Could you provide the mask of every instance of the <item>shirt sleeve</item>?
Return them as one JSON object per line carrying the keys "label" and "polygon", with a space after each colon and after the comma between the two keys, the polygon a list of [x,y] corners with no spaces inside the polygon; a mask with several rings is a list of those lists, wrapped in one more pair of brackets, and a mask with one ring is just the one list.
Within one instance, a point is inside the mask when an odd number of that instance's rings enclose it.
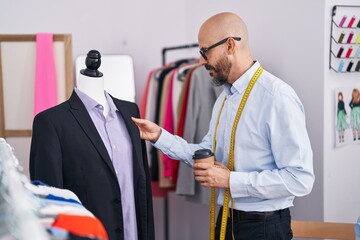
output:
{"label": "shirt sleeve", "polygon": [[216,117],[219,111],[222,101],[223,97],[219,97],[215,103],[212,111],[212,115],[209,126],[209,130],[200,143],[197,144],[189,143],[182,138],[176,135],[171,134],[163,128],[159,139],[152,145],[171,158],[177,160],[184,161],[185,164],[192,166],[193,162],[192,157],[195,151],[202,148],[207,149],[212,149],[212,141],[215,124]]}
{"label": "shirt sleeve", "polygon": [[162,129],[161,135],[157,141],[153,145],[160,150],[165,154],[171,158],[177,160],[184,161],[185,164],[192,166],[193,162],[192,157],[194,152],[199,149],[204,148],[212,149],[208,142],[206,136],[200,144],[193,144],[189,143],[185,140],[177,135],[173,135],[164,129]]}

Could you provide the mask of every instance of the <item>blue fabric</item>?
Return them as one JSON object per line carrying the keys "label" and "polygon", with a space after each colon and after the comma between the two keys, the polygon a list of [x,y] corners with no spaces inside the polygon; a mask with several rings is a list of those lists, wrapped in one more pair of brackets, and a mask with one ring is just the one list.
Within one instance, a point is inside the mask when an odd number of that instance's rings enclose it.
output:
{"label": "blue fabric", "polygon": [[356,223],[354,228],[356,237],[356,240],[360,240],[360,216],[357,220],[357,223]]}
{"label": "blue fabric", "polygon": [[65,230],[60,228],[52,227],[47,228],[46,230],[50,235],[52,237],[55,239],[64,239],[64,240],[68,239],[69,235],[68,231]]}
{"label": "blue fabric", "polygon": [[[305,123],[305,113],[301,102],[293,89],[286,83],[264,70],[255,84],[244,108],[236,130],[234,153],[235,153],[234,168],[230,175],[230,190],[235,209],[246,211],[270,211],[287,208],[293,206],[294,197],[307,195],[311,190],[314,182],[313,165],[313,154]],[[209,127],[209,131],[200,144],[189,144],[181,138],[172,135],[163,129],[160,137],[154,145],[172,158],[185,161],[189,165],[193,164],[192,156],[195,150],[202,148],[213,149],[213,138],[217,119],[224,97],[226,100],[221,115],[217,131],[215,156],[217,161],[227,165],[229,157],[231,131],[237,110],[247,86],[260,64],[256,61],[251,68],[231,85],[227,85],[215,103]],[[223,205],[224,189],[220,189],[217,204]]]}
{"label": "blue fabric", "polygon": [[39,180],[32,180],[31,183],[35,185],[45,186],[49,186],[49,185]]}
{"label": "blue fabric", "polygon": [[68,199],[61,197],[50,194],[46,196],[47,199],[61,201],[72,203],[81,204],[81,203],[73,199]]}
{"label": "blue fabric", "polygon": [[78,208],[87,209],[81,204],[80,204],[73,202],[59,200],[44,198],[37,198],[38,202],[39,203],[41,207],[50,206],[48,205],[65,206],[69,206]]}

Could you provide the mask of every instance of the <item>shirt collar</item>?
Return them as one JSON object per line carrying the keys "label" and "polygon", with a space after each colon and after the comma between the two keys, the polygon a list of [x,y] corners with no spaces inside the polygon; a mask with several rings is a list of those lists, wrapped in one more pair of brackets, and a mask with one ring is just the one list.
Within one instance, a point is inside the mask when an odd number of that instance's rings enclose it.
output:
{"label": "shirt collar", "polygon": [[255,61],[253,65],[239,78],[231,85],[229,84],[225,84],[225,93],[226,91],[227,95],[231,95],[235,93],[235,92],[239,92],[240,94],[245,91],[246,88],[252,77],[253,76],[260,65],[261,64],[257,61]]}
{"label": "shirt collar", "polygon": [[[93,99],[86,94],[84,93],[76,87],[74,89],[76,93],[79,97],[85,106],[88,112],[92,110],[96,107],[100,105],[101,106],[98,102]],[[110,112],[114,112],[118,110],[112,99],[109,94],[105,91],[104,92],[105,96],[108,103],[109,104]]]}
{"label": "shirt collar", "polygon": [[114,112],[118,111],[118,109],[116,105],[114,104],[113,100],[109,94],[105,91],[105,96],[109,105],[110,111],[110,112]]}

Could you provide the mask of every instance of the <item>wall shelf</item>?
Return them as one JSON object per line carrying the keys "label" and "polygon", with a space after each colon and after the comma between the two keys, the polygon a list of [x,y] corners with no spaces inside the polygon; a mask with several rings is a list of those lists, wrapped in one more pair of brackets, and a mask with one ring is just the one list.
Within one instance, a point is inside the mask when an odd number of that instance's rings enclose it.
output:
{"label": "wall shelf", "polygon": [[360,6],[350,6],[334,5],[332,13],[332,18],[330,43],[330,47],[329,68],[333,70],[338,73],[347,73],[360,72]]}

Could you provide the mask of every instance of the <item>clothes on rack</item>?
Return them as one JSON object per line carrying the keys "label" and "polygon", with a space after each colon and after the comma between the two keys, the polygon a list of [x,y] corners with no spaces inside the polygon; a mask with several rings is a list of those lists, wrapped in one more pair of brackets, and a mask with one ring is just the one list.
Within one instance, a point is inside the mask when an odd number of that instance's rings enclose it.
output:
{"label": "clothes on rack", "polygon": [[[85,237],[93,239],[100,239],[104,240],[108,239],[106,231],[101,221],[97,218],[87,209],[83,206],[76,194],[69,190],[49,186],[39,181],[32,181],[34,182],[25,184],[25,188],[29,190],[35,197],[40,206],[38,207],[37,212],[43,225],[47,230],[55,228],[60,229],[74,236]],[[49,231],[47,232],[51,233],[54,231]]]}
{"label": "clothes on rack", "polygon": [[45,184],[39,181],[31,181],[24,175],[23,170],[11,147],[4,139],[0,139],[0,239],[5,239],[30,240],[34,239],[41,240],[67,240],[84,239],[107,240],[108,236],[102,223],[87,209],[83,205],[75,193],[69,190],[52,187]]}
{"label": "clothes on rack", "polygon": [[[223,89],[214,85],[209,75],[204,67],[198,64],[197,59],[182,59],[180,60],[155,69],[149,72],[140,106],[142,117],[155,122],[168,131],[183,137],[190,142],[195,142],[202,138],[207,132],[213,104]],[[153,192],[153,196],[161,197],[166,195],[167,191],[176,191],[177,194],[185,196],[190,201],[198,203],[208,204],[209,193],[196,183],[193,174],[192,168],[176,160],[170,158],[154,148],[147,141],[148,157],[150,163]]]}
{"label": "clothes on rack", "polygon": [[11,146],[2,137],[0,140],[0,239],[9,239],[30,240],[34,239],[41,240],[46,240],[50,239],[42,225],[39,218],[36,214],[35,209],[37,205],[32,195],[27,192],[24,185],[28,180],[22,171],[20,163],[16,157]]}
{"label": "clothes on rack", "polygon": [[[217,98],[223,90],[223,87],[216,86],[213,84],[208,72],[204,67],[200,67],[193,70],[189,83],[187,98],[187,104],[183,106],[184,111],[186,111],[183,123],[183,130],[182,137],[190,143],[199,143],[207,133],[209,129],[208,123],[210,122],[213,106]],[[210,188],[204,188],[200,186],[199,182],[195,181],[192,167],[187,166],[184,162],[180,162],[179,174],[176,191],[177,195],[185,195],[187,200],[192,202],[204,204],[210,204]],[[177,135],[181,135],[179,131]]]}

